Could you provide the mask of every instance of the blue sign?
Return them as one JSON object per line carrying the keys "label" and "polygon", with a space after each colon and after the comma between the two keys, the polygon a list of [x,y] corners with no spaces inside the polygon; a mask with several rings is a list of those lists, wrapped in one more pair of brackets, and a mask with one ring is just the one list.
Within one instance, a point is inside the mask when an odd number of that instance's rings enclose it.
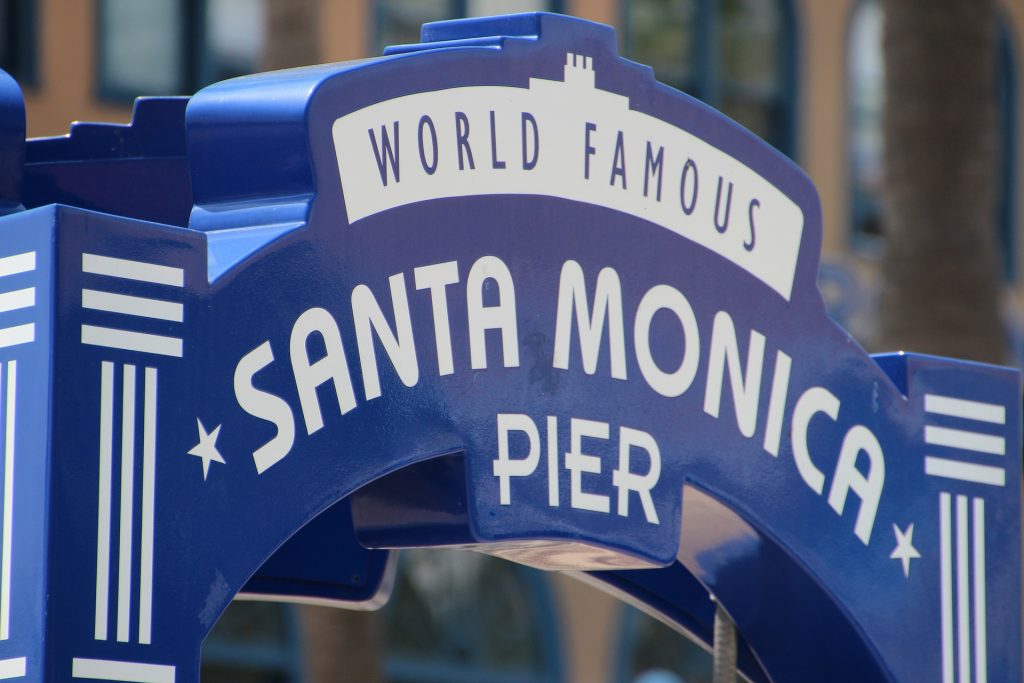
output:
{"label": "blue sign", "polygon": [[546,569],[580,571],[708,642],[716,597],[742,633],[741,668],[751,681],[1005,682],[1021,679],[1020,378],[1014,370],[917,355],[869,356],[828,318],[815,282],[822,238],[819,202],[811,182],[793,163],[721,114],[654,80],[651,69],[617,57],[612,29],[555,15],[532,14],[426,25],[421,45],[393,48],[385,58],[240,78],[212,86],[189,98],[140,100],[132,126],[78,124],[68,138],[25,142],[13,121],[11,208],[0,221],[0,421],[3,471],[0,570],[0,679],[168,682],[197,681],[201,641],[235,595],[373,606],[386,598],[391,549],[418,546],[466,547]]}

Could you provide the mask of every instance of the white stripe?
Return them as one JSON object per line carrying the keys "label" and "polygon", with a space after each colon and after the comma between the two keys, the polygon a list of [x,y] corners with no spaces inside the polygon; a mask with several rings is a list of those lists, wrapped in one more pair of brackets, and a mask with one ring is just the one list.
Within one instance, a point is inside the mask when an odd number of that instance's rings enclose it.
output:
{"label": "white stripe", "polygon": [[0,293],[0,312],[7,312],[31,307],[35,305],[35,286],[27,288]]}
{"label": "white stripe", "polygon": [[82,304],[83,308],[176,322],[183,322],[183,304],[164,300],[127,295],[88,289],[82,289]]}
{"label": "white stripe", "polygon": [[182,357],[182,340],[178,338],[88,325],[82,325],[81,340],[83,344],[176,357]]}
{"label": "white stripe", "polygon": [[953,609],[952,566],[951,495],[945,492],[940,494],[940,560],[941,582],[941,619],[942,641],[942,683],[954,683]]}
{"label": "white stripe", "polygon": [[28,323],[20,325],[4,328],[0,328],[0,348],[8,347],[33,342],[35,339],[35,323]]}
{"label": "white stripe", "polygon": [[114,364],[109,360],[103,360],[99,393],[99,489],[96,522],[96,640],[106,640],[106,626],[110,599],[111,577],[111,495],[114,454]]}
{"label": "white stripe", "polygon": [[994,404],[968,400],[933,394],[925,394],[924,408],[926,412],[996,424],[1005,424],[1006,418],[1006,408],[1002,405]]}
{"label": "white stripe", "polygon": [[975,683],[987,683],[987,636],[985,535],[985,514],[984,499],[977,497],[973,499],[973,570],[974,592],[974,628],[975,670]]}
{"label": "white stripe", "polygon": [[1005,455],[1005,439],[1001,437],[963,430],[926,425],[924,438],[927,444],[949,447],[996,455]]}
{"label": "white stripe", "polygon": [[121,459],[120,511],[117,619],[117,641],[122,642],[129,642],[131,591],[134,494],[134,471],[136,366],[124,364]]}
{"label": "white stripe", "polygon": [[553,416],[548,416],[547,421],[547,450],[548,472],[548,486],[549,506],[554,507],[559,507],[559,465],[558,460],[559,460],[557,436],[557,417]]}
{"label": "white stripe", "polygon": [[178,287],[183,287],[184,270],[164,265],[83,253],[82,269],[84,273],[88,273]]}
{"label": "white stripe", "polygon": [[957,643],[960,683],[970,683],[971,666],[969,566],[968,555],[968,501],[966,496],[958,495],[956,499],[956,557]]}
{"label": "white stripe", "polygon": [[157,407],[157,369],[146,367],[145,374],[143,432],[143,465],[140,576],[139,638],[140,644],[151,644],[153,588],[153,560],[155,505],[156,454]]}
{"label": "white stripe", "polygon": [[97,525],[97,558],[95,640],[107,640],[110,577],[109,573],[111,528],[112,462],[114,379],[114,364],[108,361],[102,362],[101,377],[100,429],[99,456],[99,483]]}
{"label": "white stripe", "polygon": [[0,258],[0,277],[32,271],[36,269],[36,253],[35,251]]}
{"label": "white stripe", "polygon": [[785,407],[791,371],[792,358],[779,349],[776,354],[775,369],[770,393],[763,445],[764,450],[773,456],[777,457],[779,453],[784,417]]}
{"label": "white stripe", "polygon": [[4,470],[2,536],[2,551],[0,563],[0,640],[8,640],[10,633],[11,605],[11,575],[13,520],[13,507],[16,409],[17,365],[13,360],[7,363],[5,440],[4,447]]}
{"label": "white stripe", "polygon": [[173,666],[106,660],[74,658],[72,662],[72,677],[108,681],[115,681],[133,683],[175,683],[175,667]]}
{"label": "white stripe", "polygon": [[974,483],[1005,487],[1005,470],[1002,468],[959,461],[942,458],[927,456],[925,460],[925,471],[927,475],[942,477]]}
{"label": "white stripe", "polygon": [[27,664],[26,657],[13,658],[0,660],[0,679],[7,679],[20,678],[26,676]]}

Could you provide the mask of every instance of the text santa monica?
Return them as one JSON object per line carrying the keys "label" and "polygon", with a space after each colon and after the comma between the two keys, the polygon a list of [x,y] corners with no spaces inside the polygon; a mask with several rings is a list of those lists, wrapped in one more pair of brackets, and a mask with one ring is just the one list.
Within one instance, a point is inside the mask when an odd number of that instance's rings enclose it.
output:
{"label": "text santa monica", "polygon": [[[869,543],[885,481],[885,457],[877,437],[866,425],[844,423],[841,400],[826,386],[802,388],[787,417],[793,358],[756,329],[738,330],[730,311],[718,310],[709,328],[700,325],[686,295],[668,283],[648,288],[632,311],[624,309],[619,273],[606,266],[589,283],[578,261],[566,260],[549,304],[555,312],[552,367],[566,371],[576,362],[588,376],[600,373],[626,381],[629,354],[655,400],[673,400],[691,391],[703,392],[703,413],[735,424],[742,437],[757,441],[768,457],[779,457],[785,419],[789,417],[791,453],[800,477],[814,494],[825,495],[826,475],[815,461],[835,461],[826,501],[840,517],[851,493],[860,500],[853,531],[865,545]],[[429,264],[390,276],[388,297],[362,283],[352,289],[347,301],[357,349],[345,348],[336,315],[321,307],[309,308],[296,317],[286,343],[266,340],[239,359],[234,372],[234,394],[239,405],[247,414],[274,424],[276,435],[251,453],[257,472],[263,474],[293,451],[299,426],[310,436],[324,428],[321,386],[337,399],[329,402],[344,415],[382,395],[378,345],[404,387],[416,387],[422,374],[417,349],[433,349],[438,376],[488,369],[487,343],[499,343],[503,368],[520,367],[520,343],[515,282],[505,261],[487,254],[467,266],[456,261]],[[612,513],[628,516],[631,497],[639,498],[639,512],[649,524],[660,523],[654,505],[661,469],[661,454],[656,437],[627,425],[614,425],[573,415],[567,420],[571,446],[562,463],[570,474],[570,508]],[[558,416],[526,416],[510,410],[496,416],[498,450],[492,466],[500,505],[515,505],[516,479],[547,475],[550,505],[559,507],[557,453],[549,448],[547,471],[538,473],[542,442],[538,425],[557,430]],[[656,315],[669,316],[683,332],[678,364],[666,369],[653,354],[651,328]],[[289,364],[299,402],[297,411],[282,397],[257,387],[257,374],[278,361]],[[813,419],[832,421],[843,436],[838,453],[813,453],[808,443],[808,427]],[[614,464],[586,452],[585,440],[607,440],[614,437],[619,446]],[[452,325],[466,325],[469,357],[456,360],[452,344]],[[410,298],[425,296],[432,320],[413,320]],[[455,320],[448,314],[451,297],[464,298],[466,318]],[[349,357],[357,358],[363,392],[357,396]],[[599,490],[597,475],[611,470],[611,486]],[[723,409],[723,387],[727,376],[733,401]],[[705,368],[705,387],[693,387],[700,367]],[[433,329],[432,341],[417,336],[413,330]],[[762,384],[771,381],[767,403],[760,400]],[[603,340],[607,339],[608,358],[600,359]],[[309,342],[323,353],[311,359]],[[746,349],[746,367],[740,353],[741,343]],[[387,313],[378,302],[392,301]],[[530,301],[531,309],[545,304]]]}

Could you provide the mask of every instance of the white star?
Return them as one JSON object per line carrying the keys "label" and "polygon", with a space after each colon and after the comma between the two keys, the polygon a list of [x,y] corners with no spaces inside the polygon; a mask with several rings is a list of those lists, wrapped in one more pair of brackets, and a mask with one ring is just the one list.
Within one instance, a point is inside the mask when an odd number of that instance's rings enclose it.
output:
{"label": "white star", "polygon": [[912,559],[917,559],[921,557],[920,553],[913,545],[912,540],[914,528],[914,524],[912,522],[905,531],[901,531],[897,525],[893,523],[893,529],[897,542],[897,546],[890,555],[890,559],[899,559],[902,563],[904,573],[905,577],[909,578],[910,563]]}
{"label": "white star", "polygon": [[204,482],[206,480],[211,460],[225,465],[226,463],[216,447],[216,442],[222,425],[219,425],[210,432],[207,432],[202,422],[197,417],[197,422],[199,438],[199,443],[188,452],[189,455],[193,455],[199,457],[202,461]]}

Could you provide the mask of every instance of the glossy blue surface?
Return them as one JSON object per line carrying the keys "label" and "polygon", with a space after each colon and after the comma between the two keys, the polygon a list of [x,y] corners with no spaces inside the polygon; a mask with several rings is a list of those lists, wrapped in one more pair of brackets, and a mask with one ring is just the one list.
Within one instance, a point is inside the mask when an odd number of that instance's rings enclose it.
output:
{"label": "glossy blue surface", "polygon": [[[586,571],[706,640],[711,632],[710,592],[727,608],[744,638],[742,666],[753,681],[890,681],[1020,679],[1020,380],[1015,370],[909,354],[872,359],[827,318],[815,281],[821,245],[821,213],[813,185],[794,164],[717,112],[653,80],[650,70],[618,58],[611,29],[551,14],[427,25],[423,49],[367,61],[258,75],[211,86],[187,101],[159,99],[138,108],[135,125],[88,128],[88,139],[28,143],[32,208],[0,218],[0,302],[0,368],[18,378],[5,407],[4,578],[0,575],[0,669],[33,680],[196,680],[201,641],[238,591],[344,602],[375,601],[387,587],[387,548],[463,545],[545,568]],[[637,165],[645,136],[671,136],[702,164],[701,191],[688,195],[683,158],[665,158],[685,175],[639,194],[656,171]],[[558,306],[576,272],[591,309],[596,285],[622,304],[623,343],[615,344],[615,306],[609,306],[598,342],[584,352],[580,310]],[[750,234],[729,233],[729,217],[662,228],[658,210],[731,203],[733,182]],[[360,116],[404,103],[404,138],[391,118],[375,120],[363,136]],[[488,141],[487,108],[523,119]],[[528,111],[507,108],[544,88],[555,94]],[[137,166],[145,191],[124,179],[126,159]],[[500,172],[531,190],[504,194]],[[606,130],[621,115],[622,153]],[[436,125],[421,112],[451,105]],[[590,104],[626,100],[619,114]],[[531,162],[527,114],[536,114]]]}

